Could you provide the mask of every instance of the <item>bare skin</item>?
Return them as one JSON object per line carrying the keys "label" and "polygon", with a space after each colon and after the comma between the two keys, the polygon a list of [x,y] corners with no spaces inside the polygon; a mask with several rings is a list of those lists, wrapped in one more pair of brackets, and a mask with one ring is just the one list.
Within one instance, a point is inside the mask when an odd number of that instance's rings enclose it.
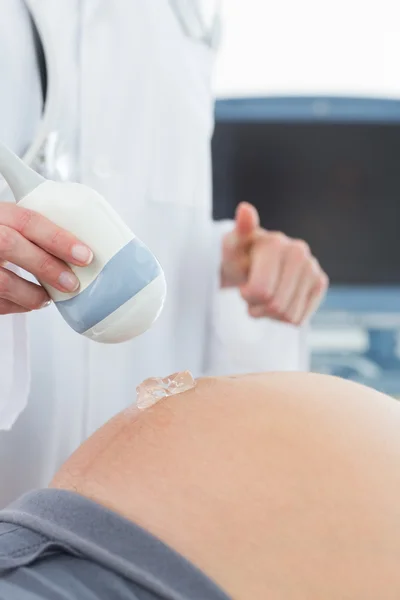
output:
{"label": "bare skin", "polygon": [[27,312],[41,308],[49,303],[50,299],[44,288],[21,277],[8,268],[8,263],[18,266],[34,275],[37,279],[52,286],[62,292],[71,292],[77,290],[79,286],[79,281],[66,262],[77,266],[85,266],[89,264],[93,257],[91,250],[70,233],[62,229],[44,217],[35,212],[4,201],[0,206],[0,315],[14,313]]}
{"label": "bare skin", "polygon": [[400,596],[400,435],[400,404],[370,389],[337,379],[308,374],[257,374],[235,378],[202,379],[193,390],[164,399],[147,410],[128,409],[106,424],[71,457],[55,477],[51,486],[73,490],[110,508],[147,529],[201,568],[236,600],[384,600],[397,600]]}
{"label": "bare skin", "polygon": [[241,295],[247,306],[249,315],[255,318],[267,317],[271,319],[296,325],[300,325],[316,311],[326,293],[328,286],[328,278],[305,241],[288,237],[280,232],[268,231],[260,227],[258,213],[254,206],[244,202],[237,207],[234,229],[224,236],[222,247],[221,280],[221,287],[238,287]]}

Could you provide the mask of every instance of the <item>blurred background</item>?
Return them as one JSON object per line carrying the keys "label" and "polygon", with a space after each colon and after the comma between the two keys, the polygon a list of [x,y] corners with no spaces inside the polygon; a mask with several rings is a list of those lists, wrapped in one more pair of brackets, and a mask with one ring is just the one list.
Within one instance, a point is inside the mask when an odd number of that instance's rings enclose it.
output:
{"label": "blurred background", "polygon": [[217,98],[215,131],[213,141],[214,219],[231,218],[238,203],[246,199],[257,207],[264,227],[305,239],[330,277],[331,287],[325,302],[313,321],[311,334],[312,370],[333,374],[359,381],[400,398],[400,79],[400,4],[393,1],[370,3],[354,0],[323,3],[316,0],[265,2],[258,0],[227,0],[223,5],[223,32],[214,83]]}

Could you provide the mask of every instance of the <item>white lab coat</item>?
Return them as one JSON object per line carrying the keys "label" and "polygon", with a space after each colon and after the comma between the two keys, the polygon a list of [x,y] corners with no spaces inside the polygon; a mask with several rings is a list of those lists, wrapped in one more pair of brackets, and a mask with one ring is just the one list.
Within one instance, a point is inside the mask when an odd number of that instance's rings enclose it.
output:
{"label": "white lab coat", "polygon": [[164,268],[168,285],[168,296],[163,313],[152,329],[139,338],[121,345],[109,346],[94,343],[70,330],[53,306],[24,317],[20,315],[0,318],[0,425],[9,431],[0,431],[0,505],[26,490],[46,484],[60,464],[93,431],[120,410],[135,401],[135,387],[146,377],[189,368],[195,375],[267,370],[295,370],[305,367],[304,337],[301,330],[266,320],[251,320],[236,290],[220,292],[218,283],[221,237],[226,225],[211,222],[210,143],[213,127],[213,105],[210,74],[215,52],[206,42],[191,36],[171,5],[189,7],[191,3],[156,0],[29,0],[29,5],[42,38],[48,67],[48,95],[43,122],[26,158],[51,177],[80,180],[105,196],[137,235],[154,251]]}

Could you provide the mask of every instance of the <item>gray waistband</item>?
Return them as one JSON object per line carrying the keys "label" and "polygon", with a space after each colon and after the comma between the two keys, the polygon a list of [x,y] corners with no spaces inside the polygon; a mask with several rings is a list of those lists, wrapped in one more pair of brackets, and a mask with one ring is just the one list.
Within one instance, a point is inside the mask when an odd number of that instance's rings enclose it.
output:
{"label": "gray waistband", "polygon": [[[27,494],[0,513],[0,572],[33,562],[41,554],[54,548],[91,560],[152,591],[172,600],[229,600],[228,596],[188,561],[154,537],[133,523],[83,497],[73,493],[61,490],[48,489]],[[25,530],[29,530],[28,538]]]}

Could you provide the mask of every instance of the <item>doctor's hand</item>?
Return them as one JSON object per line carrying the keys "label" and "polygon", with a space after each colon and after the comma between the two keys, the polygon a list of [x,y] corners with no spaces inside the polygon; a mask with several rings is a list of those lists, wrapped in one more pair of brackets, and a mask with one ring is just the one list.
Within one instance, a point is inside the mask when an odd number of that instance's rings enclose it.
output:
{"label": "doctor's hand", "polygon": [[241,203],[236,210],[234,230],[226,235],[223,240],[221,274],[221,287],[239,287],[243,299],[247,302],[249,315],[255,318],[266,317],[297,325],[302,323],[316,311],[328,287],[328,278],[304,241],[290,238],[279,232],[269,232],[259,226],[259,218],[257,210],[251,204]]}
{"label": "doctor's hand", "polygon": [[26,281],[7,268],[7,264],[11,263],[31,273],[39,280],[63,292],[72,292],[79,288],[79,281],[65,262],[80,266],[86,266],[91,262],[93,255],[89,248],[83,244],[70,233],[62,229],[44,217],[34,212],[10,203],[0,203],[0,314],[4,314],[25,312],[41,308],[49,303],[49,296],[42,286]]}

